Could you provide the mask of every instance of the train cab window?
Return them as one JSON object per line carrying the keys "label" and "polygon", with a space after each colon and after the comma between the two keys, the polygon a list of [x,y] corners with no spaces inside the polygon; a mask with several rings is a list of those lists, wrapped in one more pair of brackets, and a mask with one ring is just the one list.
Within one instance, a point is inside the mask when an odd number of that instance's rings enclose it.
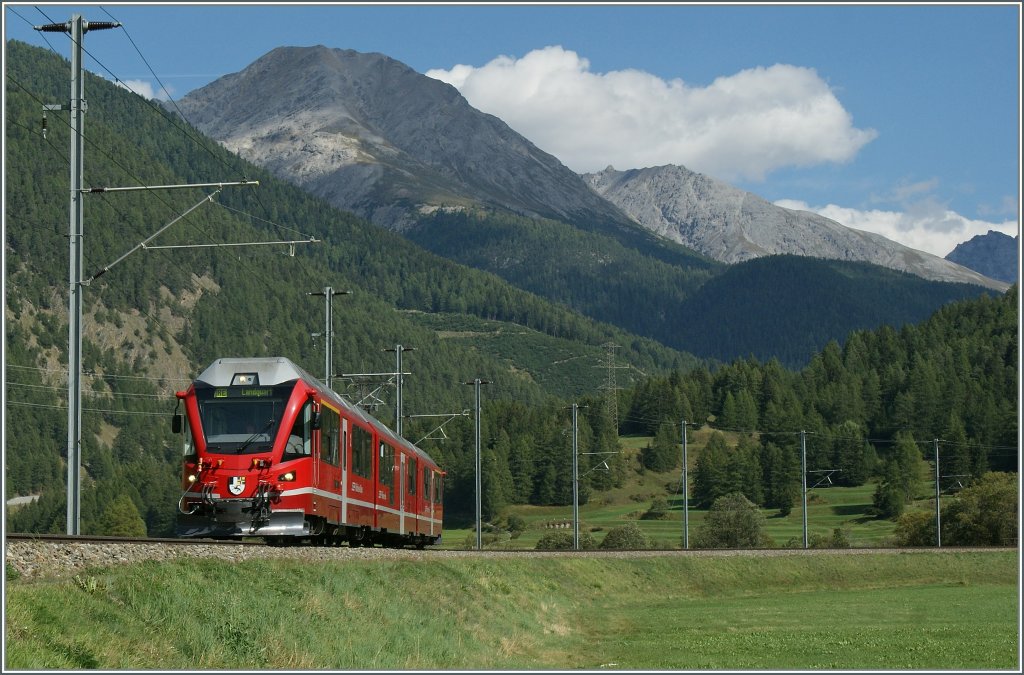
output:
{"label": "train cab window", "polygon": [[307,402],[298,414],[288,437],[283,457],[284,461],[295,459],[311,455],[312,449],[312,405]]}
{"label": "train cab window", "polygon": [[417,480],[418,476],[417,467],[417,460],[415,457],[411,457],[407,460],[406,469],[406,478],[407,494],[411,496],[415,496],[417,492]]}
{"label": "train cab window", "polygon": [[356,475],[365,478],[371,478],[372,474],[372,436],[369,432],[358,426],[353,426],[352,431],[352,463],[351,470]]}
{"label": "train cab window", "polygon": [[429,467],[424,467],[423,474],[423,498],[427,501],[431,501],[431,473]]}
{"label": "train cab window", "polygon": [[434,503],[439,505],[443,503],[444,481],[444,474],[434,473]]}
{"label": "train cab window", "polygon": [[321,460],[336,467],[340,464],[339,457],[339,413],[336,411],[326,406],[322,406],[321,414],[320,443]]}
{"label": "train cab window", "polygon": [[186,419],[183,425],[183,455],[185,459],[194,459],[196,456],[196,451],[193,439],[190,425]]}

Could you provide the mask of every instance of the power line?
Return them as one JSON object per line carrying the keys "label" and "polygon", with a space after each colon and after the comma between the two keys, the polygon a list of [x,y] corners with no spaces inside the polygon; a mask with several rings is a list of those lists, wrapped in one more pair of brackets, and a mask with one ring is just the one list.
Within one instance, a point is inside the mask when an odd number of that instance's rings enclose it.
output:
{"label": "power line", "polygon": [[[166,417],[167,414],[162,412],[153,412],[89,408],[81,408],[86,412],[92,412],[116,414],[138,415],[160,417]],[[67,410],[69,406],[63,405],[57,405],[39,404],[23,402],[7,401],[6,404],[17,407],[24,407],[41,408],[61,410]]]}

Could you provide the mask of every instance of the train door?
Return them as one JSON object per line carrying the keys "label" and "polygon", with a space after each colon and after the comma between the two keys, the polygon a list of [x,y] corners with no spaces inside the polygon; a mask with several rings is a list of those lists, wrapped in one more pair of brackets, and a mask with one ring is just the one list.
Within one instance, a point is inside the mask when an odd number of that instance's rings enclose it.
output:
{"label": "train door", "polygon": [[406,519],[406,468],[408,460],[405,452],[399,452],[400,462],[399,471],[400,483],[398,491],[399,493],[399,532],[404,535],[408,526]]}
{"label": "train door", "polygon": [[418,479],[418,462],[416,456],[410,456],[406,458],[406,464],[403,468],[404,483],[403,496],[404,502],[403,513],[409,513],[409,520],[406,524],[406,530],[413,533],[418,533],[420,530],[418,519],[418,494],[419,492],[417,483]]}
{"label": "train door", "polygon": [[341,444],[340,448],[341,464],[341,482],[338,490],[341,501],[340,523],[344,524],[348,524],[348,473],[351,454],[349,440],[349,420],[342,417],[341,424]]}
{"label": "train door", "polygon": [[398,492],[395,488],[396,466],[396,452],[394,447],[382,439],[379,444],[377,485],[375,493],[377,525],[378,529],[387,529],[390,533],[399,530]]}
{"label": "train door", "polygon": [[422,474],[423,483],[422,484],[423,490],[420,499],[420,505],[421,529],[431,535],[435,534],[434,516],[433,509],[433,497],[431,488],[432,478],[432,473],[429,466],[424,466]]}
{"label": "train door", "polygon": [[347,524],[358,526],[375,526],[374,511],[375,498],[374,493],[374,445],[372,433],[353,421],[351,429],[351,460],[347,474],[346,492],[347,496]]}
{"label": "train door", "polygon": [[314,494],[314,502],[318,507],[315,511],[330,524],[338,524],[340,520],[340,489],[341,485],[340,436],[340,411],[323,402],[321,409],[319,457]]}

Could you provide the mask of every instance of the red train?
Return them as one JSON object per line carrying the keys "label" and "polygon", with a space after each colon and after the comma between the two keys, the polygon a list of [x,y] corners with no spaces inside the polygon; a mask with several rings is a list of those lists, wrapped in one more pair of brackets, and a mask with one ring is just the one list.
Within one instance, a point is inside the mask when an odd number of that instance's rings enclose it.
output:
{"label": "red train", "polygon": [[320,381],[286,358],[223,358],[215,361],[177,398],[184,403],[184,417],[175,413],[174,432],[184,434],[183,476],[177,528],[179,537],[229,538],[260,537],[273,544],[308,542],[321,545],[425,546],[441,543],[444,473],[426,453],[326,387]]}

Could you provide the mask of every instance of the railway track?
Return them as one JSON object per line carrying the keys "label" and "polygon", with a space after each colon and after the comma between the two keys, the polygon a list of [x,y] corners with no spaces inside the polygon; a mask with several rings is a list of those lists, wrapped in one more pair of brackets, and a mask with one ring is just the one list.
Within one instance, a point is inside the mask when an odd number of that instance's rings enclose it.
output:
{"label": "railway track", "polygon": [[128,544],[165,544],[188,545],[227,545],[231,546],[248,545],[263,545],[263,541],[199,539],[167,538],[148,538],[83,535],[43,534],[20,533],[8,533],[4,535],[7,541],[63,542],[85,544],[101,544],[105,543]]}
{"label": "railway track", "polygon": [[457,557],[500,558],[541,557],[554,558],[570,556],[639,558],[664,556],[691,557],[841,555],[943,553],[1018,550],[1004,548],[958,547],[814,549],[678,549],[608,550],[603,549],[542,551],[531,549],[496,549],[474,550],[437,548],[422,550],[407,548],[295,546],[269,546],[260,541],[253,541],[54,535],[11,533],[5,535],[5,562],[8,578],[71,577],[86,569],[151,561],[167,561],[185,558],[211,558],[237,562],[262,559],[296,560],[317,563],[333,561],[440,560]]}

